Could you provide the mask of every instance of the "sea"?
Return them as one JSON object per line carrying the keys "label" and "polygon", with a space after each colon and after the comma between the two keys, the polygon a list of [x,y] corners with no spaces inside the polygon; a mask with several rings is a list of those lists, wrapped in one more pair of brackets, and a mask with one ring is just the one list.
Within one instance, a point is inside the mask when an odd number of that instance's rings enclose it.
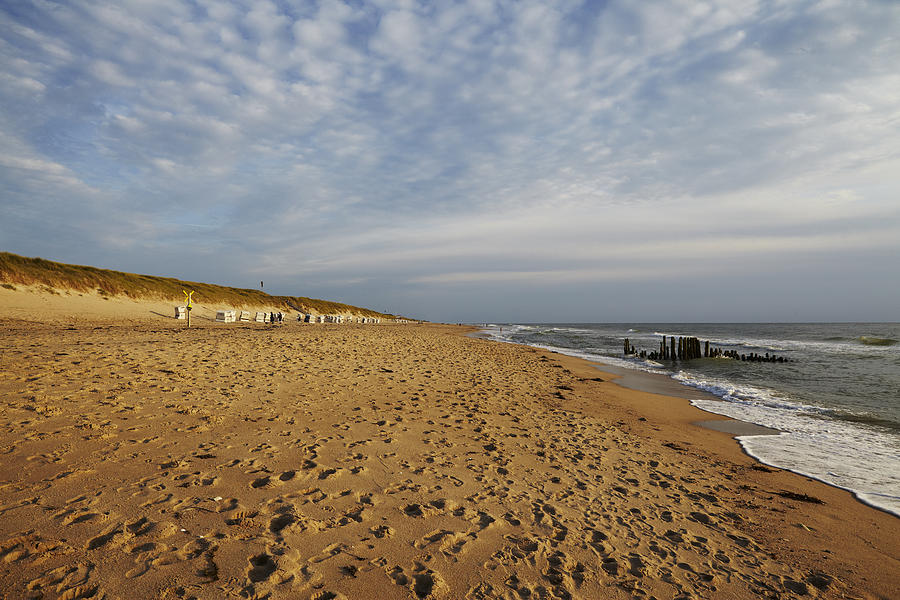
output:
{"label": "sea", "polygon": [[[737,438],[746,452],[761,462],[811,477],[852,492],[860,501],[900,517],[900,323],[825,323],[731,324],[641,323],[617,324],[579,323],[534,324],[485,324],[483,335],[500,341],[539,347],[609,365],[665,375],[689,388],[706,391],[718,398],[701,393],[690,401],[700,409],[778,430],[780,434],[743,436]],[[725,351],[783,357],[787,362],[753,362],[722,358],[703,358],[686,361],[652,360],[623,355],[623,342],[626,337],[638,352],[658,350],[663,336],[695,337]]]}

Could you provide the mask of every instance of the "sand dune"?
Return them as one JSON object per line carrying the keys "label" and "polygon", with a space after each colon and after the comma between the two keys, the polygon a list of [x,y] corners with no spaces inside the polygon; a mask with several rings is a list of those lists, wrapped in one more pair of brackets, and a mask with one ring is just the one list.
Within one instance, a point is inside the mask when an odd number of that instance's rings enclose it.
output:
{"label": "sand dune", "polygon": [[754,463],[724,434],[689,425],[700,413],[682,401],[623,389],[586,363],[530,349],[463,337],[459,328],[436,326],[270,326],[203,322],[189,330],[169,319],[146,317],[126,322],[91,319],[70,323],[3,319],[0,436],[0,595],[10,598],[679,598],[892,597],[898,582],[898,519],[856,503],[844,492]]}

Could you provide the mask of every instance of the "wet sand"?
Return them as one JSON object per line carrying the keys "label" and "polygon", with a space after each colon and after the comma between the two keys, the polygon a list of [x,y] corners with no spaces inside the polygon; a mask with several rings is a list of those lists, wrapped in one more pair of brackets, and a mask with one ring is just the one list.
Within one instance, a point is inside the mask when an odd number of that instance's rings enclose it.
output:
{"label": "wet sand", "polygon": [[52,311],[0,318],[2,416],[0,420],[0,596],[12,598],[541,598],[891,598],[898,590],[900,519],[863,505],[841,490],[760,464],[744,454],[729,434],[694,425],[699,421],[726,421],[693,408],[686,400],[627,388],[585,361],[539,350],[465,337],[466,328],[434,325],[299,325],[218,324],[199,318],[194,328],[136,307],[112,320],[94,312],[78,319]]}
{"label": "wet sand", "polygon": [[[698,400],[711,400],[717,402],[722,402],[718,397],[708,392],[680,384],[666,375],[643,372],[608,365],[596,364],[598,368],[613,376],[616,384],[629,389],[676,398],[682,398],[689,401]],[[780,432],[776,429],[766,427],[716,414],[714,419],[708,419],[711,415],[702,410],[699,414],[705,415],[704,420],[698,420],[694,424],[735,436],[775,435]]]}

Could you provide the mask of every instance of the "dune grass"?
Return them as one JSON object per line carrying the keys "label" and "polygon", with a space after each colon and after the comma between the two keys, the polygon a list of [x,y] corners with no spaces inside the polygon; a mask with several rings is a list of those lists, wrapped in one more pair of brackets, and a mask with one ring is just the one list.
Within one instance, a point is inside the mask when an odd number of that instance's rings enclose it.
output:
{"label": "dune grass", "polygon": [[55,293],[64,290],[93,293],[105,297],[120,296],[132,299],[162,300],[183,303],[184,297],[182,290],[194,291],[193,301],[204,304],[223,304],[237,307],[268,306],[320,314],[349,314],[390,318],[394,316],[342,303],[299,296],[272,296],[260,290],[228,287],[213,284],[116,271],[87,266],[65,264],[38,258],[23,257],[12,253],[0,252],[0,286],[9,289],[16,289],[16,285],[39,286],[44,292]]}

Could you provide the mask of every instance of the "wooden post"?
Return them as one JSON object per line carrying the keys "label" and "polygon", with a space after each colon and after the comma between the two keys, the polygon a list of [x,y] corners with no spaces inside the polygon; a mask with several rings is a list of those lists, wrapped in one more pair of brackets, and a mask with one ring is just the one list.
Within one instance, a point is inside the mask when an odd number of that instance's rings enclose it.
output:
{"label": "wooden post", "polygon": [[186,303],[186,309],[187,313],[186,317],[187,323],[187,328],[191,327],[190,326],[190,319],[192,307],[192,297],[194,290],[189,293],[183,289],[183,293],[185,294],[187,302]]}
{"label": "wooden post", "polygon": [[671,358],[674,362],[676,359],[676,341],[674,336],[673,335],[670,339],[671,353]]}

